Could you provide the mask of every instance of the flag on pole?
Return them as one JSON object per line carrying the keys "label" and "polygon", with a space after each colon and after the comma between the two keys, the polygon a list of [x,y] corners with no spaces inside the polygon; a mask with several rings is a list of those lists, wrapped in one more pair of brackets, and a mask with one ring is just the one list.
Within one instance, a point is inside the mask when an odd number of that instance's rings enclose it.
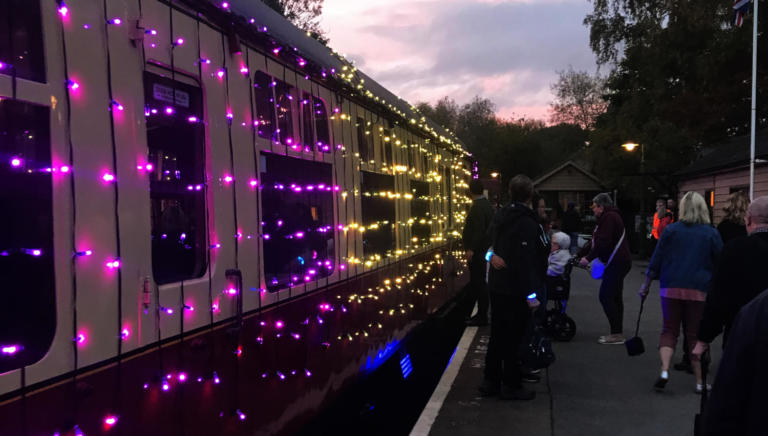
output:
{"label": "flag on pole", "polygon": [[743,23],[744,15],[748,13],[750,9],[750,4],[753,0],[734,0],[733,8],[735,12],[735,16],[734,23],[737,27],[741,27]]}

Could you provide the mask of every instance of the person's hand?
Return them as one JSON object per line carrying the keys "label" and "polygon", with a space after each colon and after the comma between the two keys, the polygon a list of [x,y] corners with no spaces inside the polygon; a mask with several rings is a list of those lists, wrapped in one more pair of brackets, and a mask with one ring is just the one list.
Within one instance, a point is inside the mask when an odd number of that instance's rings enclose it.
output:
{"label": "person's hand", "polygon": [[702,341],[697,341],[694,348],[691,353],[699,359],[701,359],[701,357],[706,351],[709,347],[710,346],[706,343]]}
{"label": "person's hand", "polygon": [[504,260],[499,256],[495,254],[493,254],[491,258],[491,264],[496,270],[506,268],[506,264]]}
{"label": "person's hand", "polygon": [[528,307],[533,311],[534,311],[539,307],[541,303],[540,302],[537,298],[528,298],[527,301]]}
{"label": "person's hand", "polygon": [[643,283],[638,291],[638,295],[642,298],[645,299],[647,296],[649,292],[649,286],[644,283],[644,285]]}
{"label": "person's hand", "polygon": [[466,258],[467,261],[471,261],[471,260],[473,256],[473,250],[466,250],[465,254]]}
{"label": "person's hand", "polygon": [[587,257],[582,257],[579,262],[579,266],[583,267],[587,267],[589,265],[589,261],[585,258]]}

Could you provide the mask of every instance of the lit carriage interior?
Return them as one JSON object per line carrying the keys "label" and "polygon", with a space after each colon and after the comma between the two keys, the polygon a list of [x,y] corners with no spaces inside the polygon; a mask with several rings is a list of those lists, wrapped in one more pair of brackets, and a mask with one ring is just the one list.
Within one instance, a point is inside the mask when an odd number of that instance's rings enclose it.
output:
{"label": "lit carriage interior", "polygon": [[0,0],[0,221],[0,268],[4,301],[0,308],[0,434],[274,434],[295,432],[357,378],[402,350],[392,346],[456,295],[464,281],[455,241],[466,214],[472,162],[460,141],[361,72],[345,58],[315,41],[258,1],[150,0]]}

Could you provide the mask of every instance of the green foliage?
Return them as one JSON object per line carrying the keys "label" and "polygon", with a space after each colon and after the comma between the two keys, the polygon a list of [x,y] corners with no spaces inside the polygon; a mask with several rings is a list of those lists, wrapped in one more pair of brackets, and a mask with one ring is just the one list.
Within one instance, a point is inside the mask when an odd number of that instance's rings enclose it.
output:
{"label": "green foliage", "polygon": [[[751,84],[751,15],[746,16],[743,28],[732,27],[732,3],[719,0],[594,0],[594,11],[584,21],[590,28],[590,44],[600,64],[610,70],[606,86],[607,111],[600,116],[590,137],[589,157],[594,164],[595,172],[609,184],[648,196],[674,191],[674,174],[695,159],[703,148],[717,144],[729,136],[748,133]],[[768,113],[768,94],[763,91],[768,83],[768,76],[764,73],[768,54],[768,42],[762,34],[758,43],[758,114]],[[619,145],[629,140],[645,145],[645,176],[640,176],[639,153],[625,152]],[[766,118],[761,115],[759,125],[766,125]]]}
{"label": "green foliage", "polygon": [[323,0],[261,0],[268,6],[285,17],[295,25],[323,44],[327,45],[328,40],[320,26],[319,19],[322,13]]}
{"label": "green foliage", "polygon": [[453,128],[457,135],[465,144],[479,164],[481,177],[488,177],[491,172],[500,171],[503,185],[516,174],[523,173],[532,178],[539,176],[577,154],[583,149],[588,133],[577,125],[565,124],[546,126],[542,121],[521,119],[513,120],[501,120],[495,116],[495,106],[491,100],[476,97],[470,102],[460,107],[450,98],[445,97],[432,106],[427,103],[419,103],[416,107],[426,116],[448,128]]}

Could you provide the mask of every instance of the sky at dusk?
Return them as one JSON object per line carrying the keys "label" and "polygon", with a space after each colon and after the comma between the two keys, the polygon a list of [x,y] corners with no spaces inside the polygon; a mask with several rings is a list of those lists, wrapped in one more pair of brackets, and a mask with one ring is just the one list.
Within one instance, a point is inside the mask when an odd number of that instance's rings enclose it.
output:
{"label": "sky at dusk", "polygon": [[461,104],[467,103],[476,95],[490,99],[496,104],[498,116],[548,119],[548,104],[553,100],[549,85],[556,80],[556,72],[569,66],[592,73],[596,70],[594,58],[588,46],[588,28],[581,23],[593,5],[587,0],[325,0],[321,24],[330,39],[330,46],[355,61],[358,68],[399,96],[414,104],[421,101],[435,102],[446,94]]}

